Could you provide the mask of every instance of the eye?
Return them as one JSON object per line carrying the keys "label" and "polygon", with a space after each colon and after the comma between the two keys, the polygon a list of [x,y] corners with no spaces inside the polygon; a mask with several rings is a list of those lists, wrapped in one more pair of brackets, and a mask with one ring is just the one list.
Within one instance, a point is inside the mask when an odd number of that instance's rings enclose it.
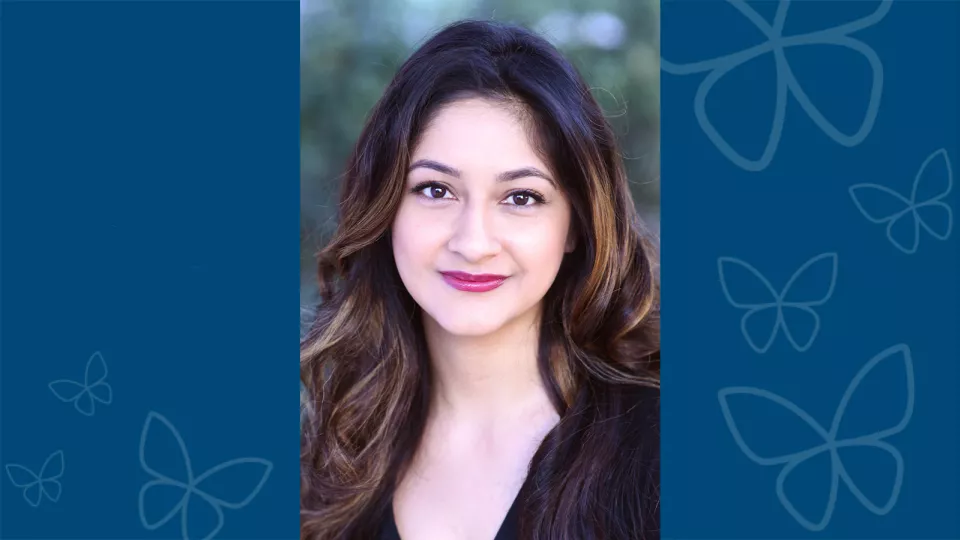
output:
{"label": "eye", "polygon": [[432,182],[426,182],[417,185],[410,191],[431,200],[440,200],[446,198],[450,193],[448,188],[440,184]]}
{"label": "eye", "polygon": [[512,201],[512,205],[524,208],[530,208],[544,203],[544,198],[539,194],[530,190],[523,190],[511,193],[507,198],[508,201]]}

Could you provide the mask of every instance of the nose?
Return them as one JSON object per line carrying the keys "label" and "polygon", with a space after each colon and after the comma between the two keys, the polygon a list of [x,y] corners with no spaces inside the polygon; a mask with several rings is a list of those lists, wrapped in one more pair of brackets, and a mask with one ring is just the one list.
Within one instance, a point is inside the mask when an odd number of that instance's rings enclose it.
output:
{"label": "nose", "polygon": [[448,243],[448,249],[460,255],[466,260],[473,263],[480,262],[499,253],[502,249],[491,216],[480,200],[475,204],[465,205],[463,211],[457,218],[452,236]]}

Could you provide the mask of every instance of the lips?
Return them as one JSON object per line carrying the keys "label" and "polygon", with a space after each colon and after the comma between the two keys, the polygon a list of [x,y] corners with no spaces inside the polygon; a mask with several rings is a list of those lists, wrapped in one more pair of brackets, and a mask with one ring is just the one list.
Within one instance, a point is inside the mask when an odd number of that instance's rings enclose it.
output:
{"label": "lips", "polygon": [[448,284],[458,290],[469,292],[486,292],[497,288],[509,277],[507,276],[492,274],[472,274],[461,272],[441,272],[444,279]]}

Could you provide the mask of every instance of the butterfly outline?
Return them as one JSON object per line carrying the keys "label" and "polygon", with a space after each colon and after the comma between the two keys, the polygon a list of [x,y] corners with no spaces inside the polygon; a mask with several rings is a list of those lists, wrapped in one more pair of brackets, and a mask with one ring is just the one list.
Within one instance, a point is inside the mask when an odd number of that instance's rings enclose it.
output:
{"label": "butterfly outline", "polygon": [[[775,393],[756,387],[729,387],[721,389],[718,393],[722,414],[736,444],[748,459],[762,466],[784,465],[776,479],[776,493],[779,500],[790,515],[803,527],[814,532],[823,530],[829,523],[835,510],[840,480],[866,509],[878,516],[887,515],[897,503],[904,477],[904,462],[902,454],[893,446],[883,440],[904,430],[912,418],[915,400],[915,389],[912,354],[907,344],[899,344],[887,348],[870,359],[851,380],[838,405],[829,430],[824,429],[811,415],[789,400]],[[749,395],[771,401],[794,414],[816,432],[824,442],[806,450],[780,456],[768,457],[760,456],[749,447],[739,430],[731,412],[728,400],[731,395]],[[907,398],[902,418],[896,425],[870,434],[837,440],[837,436],[848,405],[862,381],[883,361],[900,355],[903,360]],[[845,447],[871,447],[887,452],[895,461],[896,471],[890,496],[883,506],[874,503],[860,490],[844,466],[838,450]],[[787,496],[785,483],[791,472],[799,465],[826,451],[830,451],[831,463],[830,489],[823,516],[816,522],[809,520],[800,513]]]}
{"label": "butterfly outline", "polygon": [[[946,148],[941,148],[929,155],[921,165],[914,179],[909,199],[892,189],[882,185],[871,183],[857,183],[848,188],[849,193],[860,213],[870,222],[876,224],[887,224],[886,235],[889,241],[898,249],[906,254],[915,254],[919,247],[921,226],[934,238],[942,241],[947,239],[952,232],[953,218],[951,207],[943,200],[952,192],[953,177],[951,164]],[[937,157],[942,157],[947,171],[947,187],[942,193],[920,202],[915,199],[927,168]],[[889,215],[876,215],[869,210],[856,194],[862,190],[870,190],[891,196],[906,207]],[[927,207],[940,208],[945,212],[947,217],[945,229],[942,233],[935,231],[921,216],[919,210]],[[914,220],[912,245],[903,245],[894,238],[893,230],[898,221],[909,216]]]}
{"label": "butterfly outline", "polygon": [[[743,260],[731,257],[719,257],[718,262],[719,277],[722,290],[728,302],[734,307],[747,310],[741,318],[741,331],[750,347],[759,354],[765,354],[772,345],[781,328],[789,343],[799,352],[805,352],[811,347],[819,332],[820,326],[820,317],[813,308],[825,304],[832,296],[834,292],[838,273],[838,253],[829,252],[818,255],[810,259],[794,272],[781,291],[777,292],[768,279],[753,266]],[[832,264],[831,277],[828,290],[819,299],[807,301],[788,301],[786,298],[794,284],[807,270],[821,261],[829,259]],[[772,297],[772,301],[757,304],[738,302],[729,289],[724,268],[728,264],[737,265],[745,269],[760,281]],[[813,330],[805,343],[798,343],[794,335],[789,329],[784,314],[784,308],[796,309],[809,315],[814,323]],[[751,335],[747,324],[752,317],[769,309],[777,309],[776,317],[769,335],[765,342],[758,344]]]}
{"label": "butterfly outline", "polygon": [[[878,113],[883,85],[883,66],[875,51],[863,42],[849,36],[853,33],[875,25],[881,21],[890,10],[893,0],[882,0],[876,10],[862,18],[833,27],[792,36],[782,36],[790,0],[780,0],[772,25],[743,0],[726,0],[751,22],[767,37],[767,41],[740,51],[706,60],[684,64],[673,63],[661,57],[661,68],[668,73],[677,76],[709,72],[698,87],[694,100],[695,116],[707,137],[727,159],[742,169],[752,172],[762,171],[770,165],[778,148],[785,122],[788,94],[792,96],[815,124],[831,139],[846,147],[853,147],[863,142],[872,130]],[[801,45],[833,45],[847,48],[859,53],[868,61],[872,72],[871,90],[866,112],[858,130],[850,135],[843,133],[826,118],[803,90],[789,66],[784,50],[789,47]],[[706,111],[706,99],[715,84],[725,75],[743,64],[768,52],[774,53],[776,70],[776,98],[773,118],[768,140],[760,158],[754,160],[744,157],[732,147],[711,122]]]}
{"label": "butterfly outline", "polygon": [[[188,506],[191,495],[196,495],[205,501],[214,509],[216,516],[216,524],[212,530],[204,536],[204,540],[210,540],[221,530],[224,524],[223,508],[234,510],[240,509],[248,505],[262,489],[273,469],[273,465],[270,461],[260,458],[248,457],[229,460],[214,466],[198,476],[194,476],[192,464],[184,440],[178,431],[168,419],[159,413],[152,411],[148,415],[141,433],[139,456],[142,469],[155,478],[141,487],[138,497],[138,508],[141,524],[148,530],[156,530],[171,520],[177,513],[181,513],[181,533],[183,540],[189,540]],[[175,439],[181,455],[187,476],[186,481],[174,479],[154,469],[147,463],[146,448],[149,433],[154,421],[159,422]],[[259,482],[244,499],[237,501],[227,501],[205,492],[199,487],[205,480],[233,467],[250,464],[261,466],[263,470]],[[151,523],[146,514],[145,498],[151,488],[165,486],[181,488],[185,491],[179,502],[157,521]]]}
{"label": "butterfly outline", "polygon": [[[83,384],[67,379],[59,379],[51,382],[47,385],[51,391],[57,398],[66,403],[73,403],[77,411],[86,416],[93,416],[95,412],[95,401],[108,405],[112,403],[112,388],[106,381],[108,373],[107,366],[101,353],[97,351],[91,355],[86,364]],[[91,382],[93,369],[99,369],[101,374],[92,376],[97,377],[95,381]],[[98,389],[104,392],[102,396],[97,394]]]}
{"label": "butterfly outline", "polygon": [[[6,473],[12,484],[16,487],[23,489],[23,496],[29,505],[38,508],[44,496],[53,503],[57,503],[62,493],[62,485],[59,481],[65,471],[65,465],[64,454],[62,450],[57,450],[48,456],[42,466],[39,475],[22,465],[12,463],[5,466]],[[51,471],[51,475],[47,476],[48,468],[52,466],[57,468]],[[34,496],[32,492],[33,488],[36,488]]]}

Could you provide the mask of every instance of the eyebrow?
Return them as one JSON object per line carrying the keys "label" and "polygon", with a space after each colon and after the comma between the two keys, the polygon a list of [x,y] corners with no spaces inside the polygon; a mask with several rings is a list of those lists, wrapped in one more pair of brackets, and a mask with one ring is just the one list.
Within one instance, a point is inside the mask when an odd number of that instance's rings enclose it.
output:
{"label": "eyebrow", "polygon": [[[554,180],[548,175],[542,171],[534,167],[524,167],[519,169],[511,170],[500,173],[496,177],[496,182],[505,182],[528,177],[539,177],[549,182],[555,189],[559,189]],[[420,159],[415,162],[409,167],[408,173],[418,168],[427,168],[455,178],[461,178],[462,174],[460,170],[436,161],[428,159]]]}

